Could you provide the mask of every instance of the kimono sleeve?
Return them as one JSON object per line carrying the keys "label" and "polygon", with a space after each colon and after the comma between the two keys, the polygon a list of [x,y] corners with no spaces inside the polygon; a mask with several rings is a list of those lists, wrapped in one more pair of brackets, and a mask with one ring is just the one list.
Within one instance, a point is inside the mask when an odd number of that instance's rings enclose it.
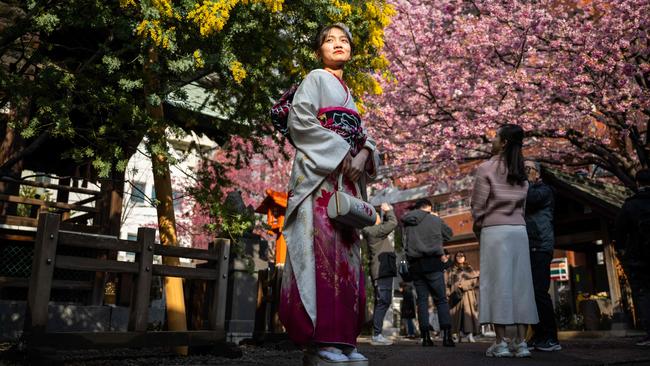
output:
{"label": "kimono sleeve", "polygon": [[334,132],[322,127],[317,117],[319,109],[329,105],[323,105],[324,96],[322,90],[324,84],[317,72],[311,72],[303,81],[295,93],[288,121],[289,133],[298,150],[302,152],[310,161],[313,165],[313,169],[324,176],[335,170],[349,151],[349,144],[341,137]]}

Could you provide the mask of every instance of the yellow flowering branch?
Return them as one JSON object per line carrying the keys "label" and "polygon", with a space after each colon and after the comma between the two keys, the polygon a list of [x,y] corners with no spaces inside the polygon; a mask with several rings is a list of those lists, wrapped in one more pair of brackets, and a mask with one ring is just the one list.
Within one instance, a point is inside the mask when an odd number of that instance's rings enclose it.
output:
{"label": "yellow flowering branch", "polygon": [[247,73],[243,66],[241,62],[240,62],[236,60],[230,63],[229,68],[232,74],[235,81],[239,84],[246,78],[247,74]]}

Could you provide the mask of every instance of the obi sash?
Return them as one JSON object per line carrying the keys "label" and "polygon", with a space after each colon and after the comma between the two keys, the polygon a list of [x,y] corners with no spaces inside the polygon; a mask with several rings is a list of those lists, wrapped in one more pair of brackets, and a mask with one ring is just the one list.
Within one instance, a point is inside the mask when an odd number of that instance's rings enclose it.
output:
{"label": "obi sash", "polygon": [[363,129],[360,115],[354,110],[342,107],[328,107],[326,108],[321,108],[318,113],[318,119],[322,126],[336,133],[344,139],[351,147],[350,154],[354,156],[362,149],[366,141],[367,137]]}

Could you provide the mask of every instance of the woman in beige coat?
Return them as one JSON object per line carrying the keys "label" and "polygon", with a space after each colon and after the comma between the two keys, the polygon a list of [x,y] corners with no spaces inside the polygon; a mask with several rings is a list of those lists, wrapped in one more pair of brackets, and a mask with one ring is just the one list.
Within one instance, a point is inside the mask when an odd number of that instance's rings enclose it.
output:
{"label": "woman in beige coat", "polygon": [[451,317],[452,317],[452,333],[456,336],[460,336],[459,342],[464,334],[469,342],[475,342],[473,335],[480,331],[480,325],[478,319],[478,305],[476,291],[478,287],[479,273],[472,268],[466,261],[465,254],[461,251],[455,254],[454,261],[454,265],[449,270],[448,279],[447,283]]}

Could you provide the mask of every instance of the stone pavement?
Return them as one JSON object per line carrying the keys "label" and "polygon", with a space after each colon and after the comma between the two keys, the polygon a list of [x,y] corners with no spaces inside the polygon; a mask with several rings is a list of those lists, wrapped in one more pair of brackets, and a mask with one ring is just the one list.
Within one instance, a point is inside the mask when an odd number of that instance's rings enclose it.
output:
{"label": "stone pavement", "polygon": [[441,347],[441,341],[436,341],[436,346],[432,348],[423,348],[415,341],[408,340],[398,341],[395,345],[379,347],[372,346],[363,338],[359,345],[360,351],[370,358],[370,366],[432,365],[448,366],[473,365],[523,365],[530,366],[545,365],[549,366],[576,365],[650,365],[650,348],[643,348],[633,345],[638,338],[604,338],[599,339],[586,339],[562,341],[563,350],[558,352],[544,352],[534,351],[531,359],[496,359],[484,357],[484,352],[494,339],[483,339],[476,343],[460,343],[454,348]]}

